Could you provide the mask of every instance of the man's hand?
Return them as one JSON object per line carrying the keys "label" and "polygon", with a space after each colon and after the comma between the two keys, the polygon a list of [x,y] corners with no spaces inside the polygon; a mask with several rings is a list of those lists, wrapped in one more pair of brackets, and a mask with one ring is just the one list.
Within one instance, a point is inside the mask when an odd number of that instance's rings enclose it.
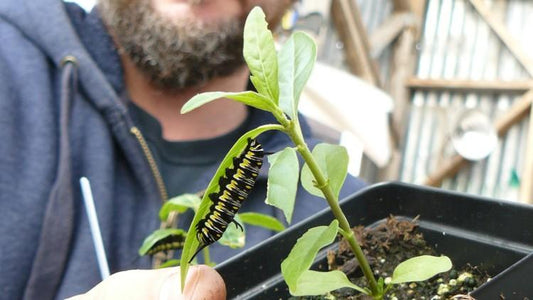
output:
{"label": "man's hand", "polygon": [[220,275],[213,269],[204,265],[190,266],[188,274],[184,293],[181,293],[180,285],[180,268],[178,267],[156,270],[134,270],[115,273],[108,278],[97,285],[85,294],[80,295],[67,299],[71,300],[108,299],[210,299],[218,300],[226,298],[226,290],[224,282]]}

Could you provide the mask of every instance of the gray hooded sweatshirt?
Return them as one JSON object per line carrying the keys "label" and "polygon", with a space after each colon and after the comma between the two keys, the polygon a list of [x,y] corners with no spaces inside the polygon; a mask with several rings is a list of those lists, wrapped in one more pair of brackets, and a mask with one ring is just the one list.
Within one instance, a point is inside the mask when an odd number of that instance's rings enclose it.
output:
{"label": "gray hooded sweatshirt", "polygon": [[[157,169],[148,162],[146,151],[125,97],[121,66],[112,42],[96,13],[85,14],[80,7],[57,0],[1,0],[0,8],[0,299],[60,299],[88,291],[101,280],[79,186],[80,176],[88,177],[91,183],[104,243],[111,272],[137,268],[150,268],[150,257],[139,258],[137,252],[144,238],[159,226],[158,211],[166,197],[161,183],[156,180]],[[268,166],[264,166],[257,184],[257,189],[242,209],[275,215],[280,213],[263,204]],[[293,221],[299,220],[324,207],[324,202],[300,192]],[[263,148],[272,152],[291,144],[282,134],[272,132],[262,136]],[[190,193],[204,189],[216,169],[216,164],[205,165],[205,176],[190,183]],[[274,121],[270,115],[260,111],[250,110],[248,129]],[[274,233],[249,227],[246,248],[268,238]],[[236,254],[236,250],[214,245],[212,252],[214,260],[219,262]],[[354,192],[363,185],[360,181],[350,178],[341,195]],[[191,216],[181,219],[181,228],[188,228]],[[304,135],[309,138],[309,131],[304,121]]]}

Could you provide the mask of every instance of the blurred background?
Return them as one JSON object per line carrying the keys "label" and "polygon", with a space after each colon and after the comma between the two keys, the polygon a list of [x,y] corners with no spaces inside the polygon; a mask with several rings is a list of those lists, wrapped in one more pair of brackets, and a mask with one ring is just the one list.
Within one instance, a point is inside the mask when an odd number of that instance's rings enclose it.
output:
{"label": "blurred background", "polygon": [[[300,0],[285,17],[281,28],[275,34],[280,44],[294,30],[304,30],[316,39],[318,47],[318,61],[301,99],[301,111],[311,119],[313,130],[324,139],[334,141],[340,137],[350,154],[350,172],[361,177],[370,183],[393,180],[426,185],[502,199],[533,203],[533,131],[530,124],[530,109],[533,96],[533,17],[533,1],[517,0]],[[76,0],[89,11],[96,1]]]}

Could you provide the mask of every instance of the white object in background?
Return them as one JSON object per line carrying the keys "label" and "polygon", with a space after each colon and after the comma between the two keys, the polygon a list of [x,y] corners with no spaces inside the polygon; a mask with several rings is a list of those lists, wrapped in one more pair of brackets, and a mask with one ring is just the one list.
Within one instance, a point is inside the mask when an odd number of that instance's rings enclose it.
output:
{"label": "white object in background", "polygon": [[359,139],[365,153],[378,167],[384,167],[388,162],[391,156],[390,133],[388,122],[388,116],[393,110],[393,101],[390,96],[376,87],[342,70],[317,62],[302,94],[299,107],[301,112],[308,117],[327,125],[341,132],[349,132]]}
{"label": "white object in background", "polygon": [[65,2],[72,2],[76,3],[82,7],[85,11],[90,11],[94,6],[96,2],[96,0],[65,0]]}
{"label": "white object in background", "polygon": [[348,172],[353,176],[360,176],[362,158],[363,156],[363,146],[358,138],[354,136],[351,132],[347,131],[341,132],[340,140],[339,144],[346,148],[349,155]]}
{"label": "white object in background", "polygon": [[488,116],[479,110],[473,109],[469,109],[460,116],[456,124],[455,129],[452,134],[452,143],[457,152],[466,159],[475,161],[483,159],[492,153],[496,147],[498,140],[497,134]]}
{"label": "white object in background", "polygon": [[109,268],[104,247],[101,233],[99,225],[96,211],[91,189],[89,181],[86,177],[80,177],[80,183],[84,202],[89,222],[91,233],[92,236],[101,277],[103,279],[107,278],[110,274]]}

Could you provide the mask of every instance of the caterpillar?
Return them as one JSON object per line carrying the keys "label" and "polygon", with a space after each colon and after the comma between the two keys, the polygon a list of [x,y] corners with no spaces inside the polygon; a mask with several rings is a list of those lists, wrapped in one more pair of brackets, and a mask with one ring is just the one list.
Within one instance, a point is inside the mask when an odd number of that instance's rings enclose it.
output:
{"label": "caterpillar", "polygon": [[145,255],[153,255],[159,252],[173,250],[182,249],[184,245],[185,239],[185,235],[184,233],[180,233],[178,234],[171,234],[162,239],[158,241],[153,245],[146,251]]}
{"label": "caterpillar", "polygon": [[190,262],[202,249],[220,239],[229,224],[233,223],[243,231],[243,226],[234,220],[235,215],[243,202],[247,198],[255,183],[260,169],[263,163],[264,152],[261,145],[256,139],[248,138],[248,142],[244,150],[237,156],[233,158],[233,163],[231,167],[226,168],[224,175],[219,178],[219,192],[210,194],[209,197],[213,202],[206,216],[196,224],[197,239],[200,243],[199,247],[189,261]]}

